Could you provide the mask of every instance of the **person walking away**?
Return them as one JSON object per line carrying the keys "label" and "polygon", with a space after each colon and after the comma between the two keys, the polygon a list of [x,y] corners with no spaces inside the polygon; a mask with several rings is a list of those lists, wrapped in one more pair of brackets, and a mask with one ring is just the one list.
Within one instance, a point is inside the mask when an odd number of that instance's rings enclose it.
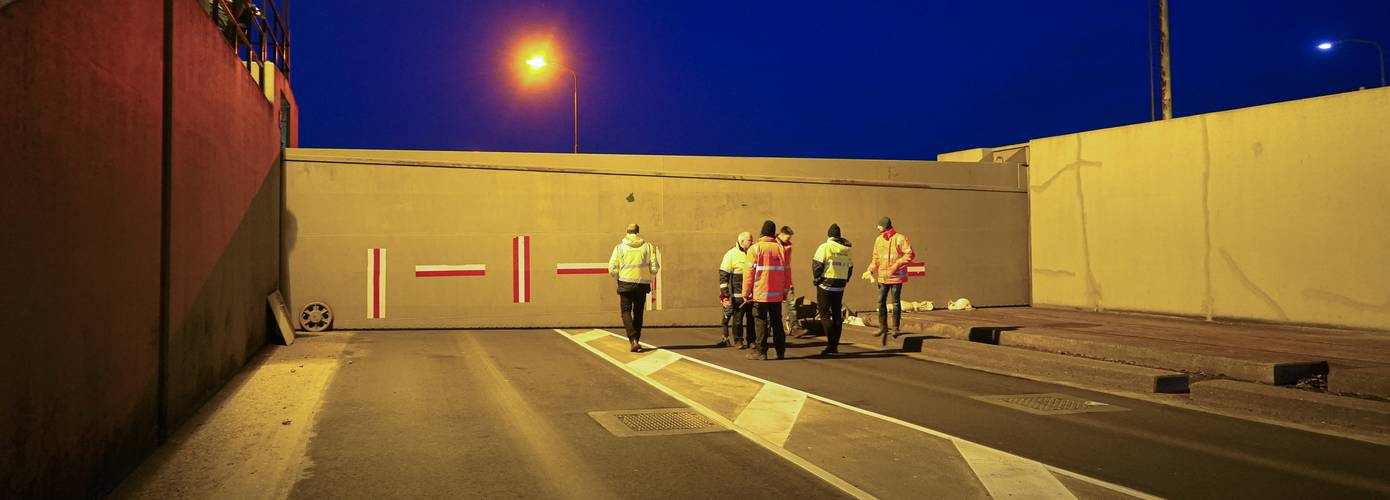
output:
{"label": "person walking away", "polygon": [[771,329],[775,346],[777,359],[783,359],[785,355],[785,333],[783,329],[781,307],[788,291],[792,286],[792,280],[786,269],[787,260],[784,246],[774,236],[778,230],[775,223],[769,220],[763,223],[759,240],[749,248],[747,254],[750,261],[750,271],[744,275],[743,298],[753,302],[753,312],[757,335],[757,349],[748,354],[748,359],[767,360],[769,328]]}
{"label": "person walking away", "polygon": [[724,256],[720,266],[720,298],[723,309],[721,347],[738,345],[740,350],[747,349],[753,339],[753,322],[751,308],[746,306],[742,295],[744,275],[750,270],[747,250],[753,244],[750,232],[742,232],[737,235],[735,246],[729,249]]}
{"label": "person walking away", "polygon": [[842,333],[843,311],[842,306],[845,287],[852,274],[853,266],[851,255],[852,244],[841,236],[841,230],[838,224],[830,224],[827,233],[828,239],[817,248],[812,260],[813,283],[816,288],[818,310],[823,331],[827,337],[827,347],[822,351],[822,355],[838,354],[838,343]]}
{"label": "person walking away", "polygon": [[636,224],[630,224],[622,241],[615,246],[609,261],[609,275],[617,279],[617,292],[620,297],[620,313],[632,352],[641,352],[640,338],[647,294],[651,291],[651,279],[660,272],[659,255],[652,244],[640,237],[640,227]]}
{"label": "person walking away", "polygon": [[[870,263],[864,275],[864,279],[875,279],[878,285],[878,310],[879,330],[873,335],[882,338],[882,344],[886,345],[889,333],[894,339],[901,335],[900,325],[901,315],[901,287],[908,281],[907,272],[907,265],[916,256],[905,235],[896,231],[890,218],[885,216],[878,223],[877,229],[881,235],[875,241],[874,248]],[[892,323],[887,322],[889,309],[892,311]]]}

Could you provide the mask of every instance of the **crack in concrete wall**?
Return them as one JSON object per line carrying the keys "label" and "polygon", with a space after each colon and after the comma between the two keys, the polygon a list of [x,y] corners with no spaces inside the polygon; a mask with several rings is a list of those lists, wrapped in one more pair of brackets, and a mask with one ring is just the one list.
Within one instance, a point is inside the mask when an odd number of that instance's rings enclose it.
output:
{"label": "crack in concrete wall", "polygon": [[1390,313],[1390,298],[1380,304],[1376,304],[1359,300],[1327,290],[1308,288],[1302,292],[1303,297],[1313,300],[1316,300],[1366,312]]}
{"label": "crack in concrete wall", "polygon": [[[1088,307],[1100,311],[1104,310],[1100,285],[1094,274],[1090,246],[1090,233],[1087,225],[1085,194],[1082,175],[1081,171],[1083,167],[1102,167],[1102,162],[1089,161],[1082,158],[1083,147],[1081,134],[1072,134],[1076,139],[1076,160],[1064,166],[1040,184],[1034,186],[1032,190],[1034,194],[1040,194],[1046,191],[1054,181],[1058,180],[1064,173],[1073,172],[1075,176],[1079,218],[1086,289],[1086,299]],[[1068,271],[1061,271],[1075,277],[1076,272]]]}
{"label": "crack in concrete wall", "polygon": [[1212,321],[1214,314],[1214,298],[1211,260],[1213,249],[1210,200],[1211,182],[1211,151],[1208,126],[1206,116],[1202,116],[1200,121],[1202,133],[1203,167],[1202,202],[1202,208],[1204,231],[1204,264],[1205,294],[1202,305],[1206,321]]}
{"label": "crack in concrete wall", "polygon": [[[1234,258],[1224,248],[1219,250],[1222,257],[1234,273],[1241,284],[1252,293],[1262,300],[1277,316],[1282,321],[1288,321],[1289,317],[1277,301],[1268,293],[1251,279],[1241,268]],[[1208,320],[1211,321],[1211,311],[1208,309]],[[1209,289],[1208,294],[1209,302],[1211,297]],[[1210,275],[1208,281],[1210,288]]]}

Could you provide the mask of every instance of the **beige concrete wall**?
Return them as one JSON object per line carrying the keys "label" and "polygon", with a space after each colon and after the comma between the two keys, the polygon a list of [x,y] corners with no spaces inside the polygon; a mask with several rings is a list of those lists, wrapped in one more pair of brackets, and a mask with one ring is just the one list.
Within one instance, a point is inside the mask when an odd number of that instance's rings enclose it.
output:
{"label": "beige concrete wall", "polygon": [[[284,233],[287,262],[285,292],[294,311],[311,301],[324,301],[334,309],[336,329],[510,326],[610,326],[618,324],[616,288],[609,276],[559,276],[554,267],[561,262],[606,262],[626,223],[637,222],[662,251],[666,266],[661,276],[662,310],[649,313],[650,325],[714,324],[718,322],[717,266],[739,230],[755,231],[766,217],[797,229],[794,270],[800,293],[811,293],[809,259],[832,221],[855,243],[857,269],[866,267],[878,217],[887,214],[912,240],[929,274],[908,284],[904,299],[941,301],[963,295],[982,306],[1027,304],[1026,174],[1019,166],[920,162],[751,158],[293,149],[287,155]],[[532,236],[532,303],[512,303],[512,237]],[[386,248],[386,318],[367,319],[367,250]],[[413,266],[486,264],[485,277],[417,278]],[[848,291],[847,303],[861,308],[875,302],[871,286],[859,280]]]}
{"label": "beige concrete wall", "polygon": [[1031,141],[1031,209],[1033,303],[1099,310],[1143,311],[1213,318],[1235,318],[1390,330],[1390,264],[1385,255],[1390,246],[1390,124],[1390,89],[1375,89]]}

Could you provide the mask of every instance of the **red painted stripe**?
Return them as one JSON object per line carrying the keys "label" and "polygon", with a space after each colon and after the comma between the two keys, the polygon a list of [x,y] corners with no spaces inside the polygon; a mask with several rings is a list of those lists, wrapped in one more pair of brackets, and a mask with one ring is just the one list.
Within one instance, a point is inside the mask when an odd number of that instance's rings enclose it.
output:
{"label": "red painted stripe", "polygon": [[531,302],[531,284],[530,275],[531,263],[530,240],[530,236],[525,236],[523,239],[524,243],[525,261],[524,275],[525,279],[525,302]]}
{"label": "red painted stripe", "polygon": [[485,270],[449,270],[447,271],[416,271],[415,276],[418,277],[438,277],[461,276],[485,276]]}
{"label": "red painted stripe", "polygon": [[516,271],[519,264],[518,240],[515,236],[513,239],[513,270],[512,274],[513,282],[513,299],[514,303],[519,302],[519,283],[516,275]]}
{"label": "red painted stripe", "polygon": [[571,268],[567,269],[557,269],[555,274],[564,275],[589,275],[608,274],[608,270],[604,268]]}
{"label": "red painted stripe", "polygon": [[373,248],[373,318],[380,318],[380,248]]}

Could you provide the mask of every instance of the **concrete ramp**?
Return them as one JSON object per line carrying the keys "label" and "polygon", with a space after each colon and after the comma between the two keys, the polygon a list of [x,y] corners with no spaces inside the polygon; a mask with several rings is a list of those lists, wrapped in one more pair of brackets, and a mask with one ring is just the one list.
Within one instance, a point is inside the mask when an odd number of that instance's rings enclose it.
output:
{"label": "concrete ramp", "polygon": [[[332,308],[335,329],[613,326],[619,324],[614,283],[604,268],[627,223],[641,224],[642,235],[660,248],[664,266],[646,306],[648,326],[710,325],[719,322],[718,264],[741,230],[755,233],[765,218],[796,229],[793,272],[798,294],[813,295],[809,262],[832,222],[853,242],[856,274],[868,266],[877,219],[887,214],[910,239],[926,269],[904,288],[903,299],[945,301],[963,295],[979,306],[1028,304],[1027,168],[1020,165],[919,161],[353,150],[290,149],[286,154],[283,226],[286,298],[293,315],[313,301]],[[850,284],[846,304],[858,308],[872,307],[877,295],[872,285],[859,279]]]}

